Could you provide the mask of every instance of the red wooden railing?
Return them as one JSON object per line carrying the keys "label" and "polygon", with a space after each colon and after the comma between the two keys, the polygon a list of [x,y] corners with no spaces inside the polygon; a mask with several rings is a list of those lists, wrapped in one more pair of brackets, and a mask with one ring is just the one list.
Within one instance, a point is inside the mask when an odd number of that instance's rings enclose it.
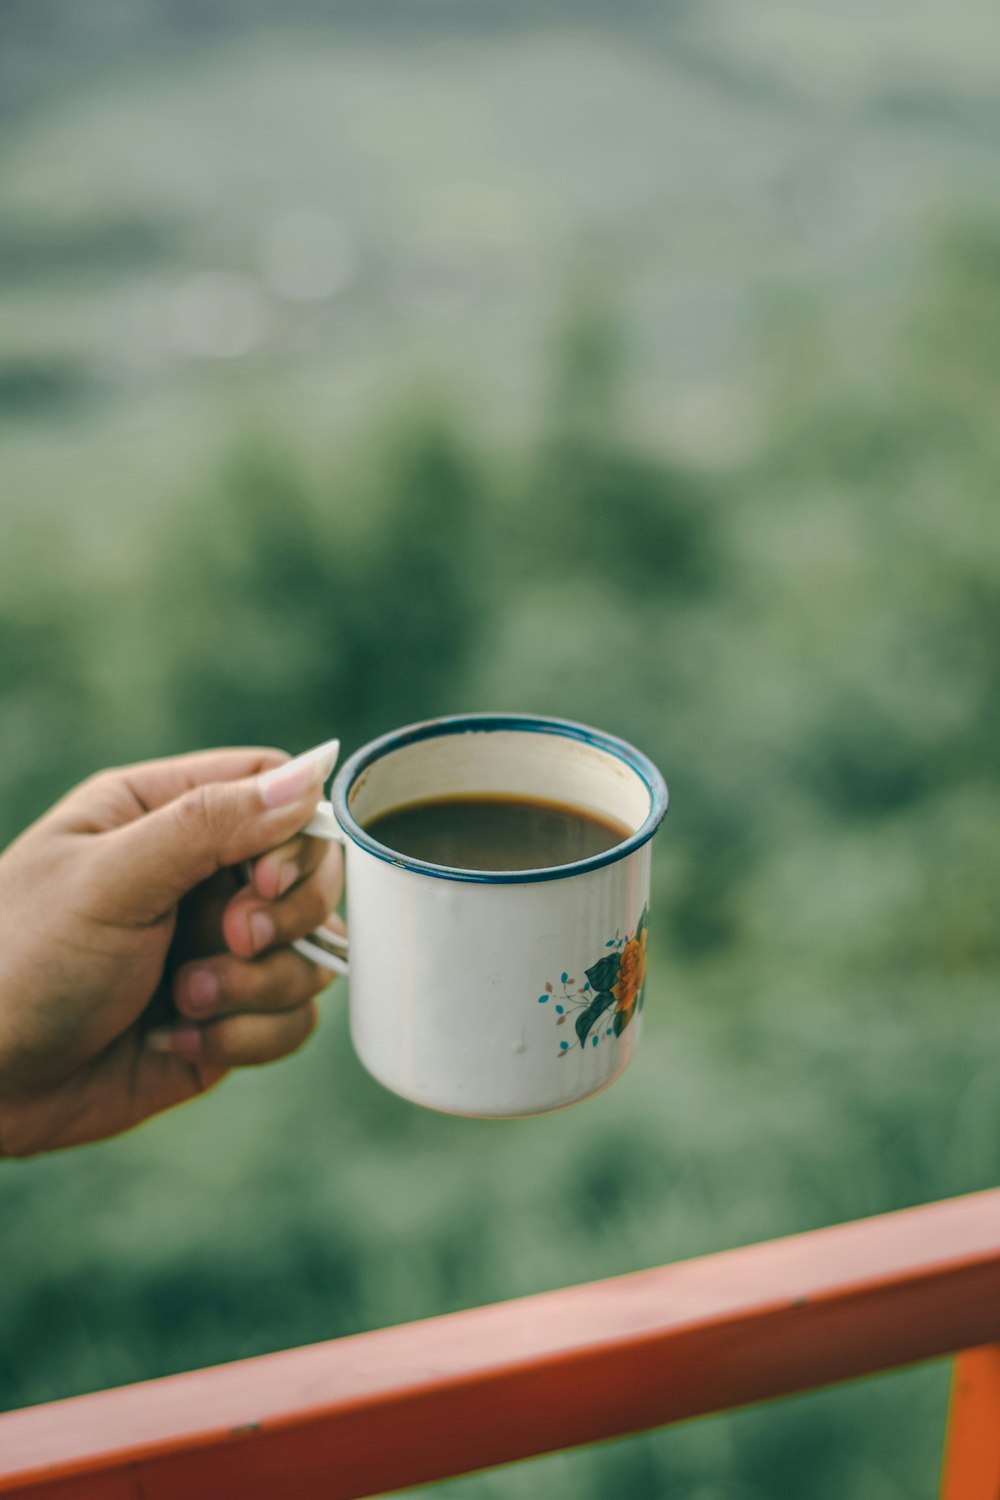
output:
{"label": "red wooden railing", "polygon": [[30,1500],[298,1500],[351,1500],[957,1352],[942,1500],[1000,1500],[1000,1189],[595,1283],[15,1412],[0,1418],[0,1494]]}

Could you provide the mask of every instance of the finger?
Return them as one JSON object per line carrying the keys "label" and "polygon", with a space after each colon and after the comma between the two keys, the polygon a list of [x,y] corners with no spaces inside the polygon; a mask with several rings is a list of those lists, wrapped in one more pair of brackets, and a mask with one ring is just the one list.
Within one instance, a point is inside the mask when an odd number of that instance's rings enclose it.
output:
{"label": "finger", "polygon": [[238,864],[288,840],[305,824],[317,804],[339,749],[335,741],[258,774],[233,781],[210,781],[196,785],[173,800],[95,840],[92,898],[110,920],[152,921],[174,906],[182,895],[226,866]]}
{"label": "finger", "polygon": [[273,901],[286,893],[292,886],[315,870],[324,858],[329,847],[328,841],[300,834],[261,856],[252,867],[252,883],[256,894],[264,900]]}
{"label": "finger", "polygon": [[292,1009],[313,998],[336,977],[289,948],[279,948],[254,961],[247,961],[225,954],[195,961],[179,968],[173,978],[172,989],[175,1006],[184,1017],[197,1021],[235,1013],[269,1013]]}
{"label": "finger", "polygon": [[223,937],[230,951],[239,958],[251,958],[275,946],[289,944],[327,922],[340,899],[343,885],[342,860],[339,846],[332,846],[312,875],[294,887],[277,901],[266,903],[259,901],[251,887],[246,887],[234,896],[223,917]]}
{"label": "finger", "polygon": [[283,750],[261,747],[248,747],[204,751],[100,771],[69,792],[55,809],[71,831],[104,831],[135,820],[198,787],[213,781],[232,781],[263,773],[288,761],[290,757]]}
{"label": "finger", "polygon": [[266,747],[214,749],[146,762],[123,768],[120,773],[142,806],[142,812],[150,812],[171,802],[195,788],[216,782],[231,782],[266,772],[288,762],[290,758],[284,750]]}
{"label": "finger", "polygon": [[154,1051],[171,1054],[188,1062],[220,1069],[269,1063],[294,1052],[309,1038],[318,1021],[318,1009],[313,999],[290,1010],[267,1014],[237,1014],[198,1025],[186,1019],[168,1028],[155,1028],[145,1038],[146,1046]]}

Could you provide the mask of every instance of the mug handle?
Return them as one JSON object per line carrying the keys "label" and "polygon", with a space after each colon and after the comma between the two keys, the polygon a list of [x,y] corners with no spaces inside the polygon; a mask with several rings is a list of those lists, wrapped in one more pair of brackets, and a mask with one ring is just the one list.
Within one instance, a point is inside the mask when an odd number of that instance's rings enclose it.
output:
{"label": "mug handle", "polygon": [[[349,973],[348,960],[349,945],[347,937],[325,929],[316,929],[306,937],[294,941],[291,946],[310,961],[338,975],[345,976]],[[336,820],[331,802],[321,801],[317,806],[310,820],[300,832],[311,836],[346,845],[346,839]],[[244,862],[243,869],[244,874],[249,880],[251,867],[249,862]]]}
{"label": "mug handle", "polygon": [[[349,938],[325,929],[316,929],[306,937],[293,942],[294,949],[312,962],[338,975],[346,976],[349,972],[348,958],[349,954]],[[317,806],[311,818],[302,831],[306,835],[345,845],[346,839],[336,819],[331,802],[321,801]]]}

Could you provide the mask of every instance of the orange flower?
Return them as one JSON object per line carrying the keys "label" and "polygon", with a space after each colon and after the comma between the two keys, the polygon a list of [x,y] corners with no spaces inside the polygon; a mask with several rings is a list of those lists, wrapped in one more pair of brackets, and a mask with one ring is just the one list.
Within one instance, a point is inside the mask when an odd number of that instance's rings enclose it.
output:
{"label": "orange flower", "polygon": [[629,1011],[634,1004],[645,981],[647,966],[647,955],[646,932],[645,927],[639,937],[634,938],[625,945],[621,954],[618,980],[610,992],[615,996],[617,1011]]}

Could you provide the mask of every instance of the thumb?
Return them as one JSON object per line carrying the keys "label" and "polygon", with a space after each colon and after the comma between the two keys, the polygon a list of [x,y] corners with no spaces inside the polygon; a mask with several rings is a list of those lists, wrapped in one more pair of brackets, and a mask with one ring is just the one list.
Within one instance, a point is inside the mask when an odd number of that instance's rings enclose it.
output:
{"label": "thumb", "polygon": [[339,741],[331,741],[259,775],[230,781],[218,780],[196,785],[158,808],[104,836],[96,906],[107,911],[108,919],[151,922],[175,906],[186,893],[221,869],[251,859],[285,841],[308,822],[339,754]]}

